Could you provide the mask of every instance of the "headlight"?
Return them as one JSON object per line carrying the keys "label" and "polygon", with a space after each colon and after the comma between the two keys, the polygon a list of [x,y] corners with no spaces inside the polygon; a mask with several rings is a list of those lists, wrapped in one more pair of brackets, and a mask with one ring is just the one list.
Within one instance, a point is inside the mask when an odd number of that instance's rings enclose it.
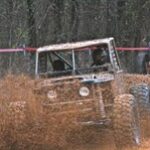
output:
{"label": "headlight", "polygon": [[57,98],[57,94],[56,91],[52,90],[50,90],[51,91],[48,91],[47,96],[50,100],[51,99]]}
{"label": "headlight", "polygon": [[79,91],[80,96],[84,96],[85,97],[89,95],[90,93],[89,89],[86,87],[81,87]]}

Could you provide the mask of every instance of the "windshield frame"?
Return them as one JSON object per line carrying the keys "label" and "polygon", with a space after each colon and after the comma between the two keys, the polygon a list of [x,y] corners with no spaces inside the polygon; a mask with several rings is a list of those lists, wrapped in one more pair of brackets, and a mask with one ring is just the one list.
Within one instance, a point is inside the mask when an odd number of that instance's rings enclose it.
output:
{"label": "windshield frame", "polygon": [[[110,41],[109,39],[108,42],[101,43],[94,45],[83,47],[74,49],[70,49],[64,50],[63,49],[58,51],[56,50],[52,50],[48,52],[52,52],[56,53],[54,52],[59,52],[63,51],[64,52],[68,51],[71,52],[72,60],[72,64],[69,65],[72,65],[72,74],[70,75],[74,75],[78,74],[75,72],[80,72],[80,71],[79,67],[77,70],[76,66],[77,68],[76,63],[75,52],[77,51],[84,50],[94,47],[104,44],[106,44],[109,52],[110,64],[113,65],[113,62],[111,54],[111,46],[110,46],[113,41],[114,44],[114,40],[113,37]],[[35,59],[36,57],[35,66],[35,76],[38,76],[39,77],[41,73],[39,73],[39,54],[45,52],[43,51],[36,51],[36,55]],[[89,68],[83,68],[83,69],[87,70],[85,69],[91,70],[89,69],[93,70],[95,68],[91,67]],[[118,60],[118,55],[116,56],[117,58]],[[115,51],[116,51],[115,47],[114,50]],[[47,72],[49,71],[45,72],[45,75]],[[119,65],[120,67],[120,62]],[[100,68],[102,67],[97,67]],[[82,70],[82,68],[80,69]]]}

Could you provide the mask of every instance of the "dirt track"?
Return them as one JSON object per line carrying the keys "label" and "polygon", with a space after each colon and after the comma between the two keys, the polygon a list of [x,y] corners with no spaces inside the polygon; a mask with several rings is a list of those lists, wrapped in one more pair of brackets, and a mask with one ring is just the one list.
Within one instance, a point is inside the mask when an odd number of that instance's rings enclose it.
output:
{"label": "dirt track", "polygon": [[[91,140],[90,137],[89,139],[90,135],[87,137],[87,141],[84,140],[86,139],[82,140],[84,141],[78,140],[74,143],[68,143],[69,145],[64,148],[51,148],[51,146],[45,145],[36,145],[35,147],[35,144],[33,149],[31,145],[26,147],[28,148],[26,149],[31,150],[118,150],[115,147],[114,140],[113,142],[112,132],[109,130],[105,129],[105,130],[97,132],[97,135],[94,137],[91,136]],[[150,137],[148,140],[148,138],[143,141],[141,146],[138,148],[131,148],[129,147],[121,150],[150,150]],[[21,148],[17,149],[14,150],[25,150]]]}
{"label": "dirt track", "polygon": [[[89,134],[90,133],[94,136],[91,139],[93,138],[94,139],[91,143],[87,144],[87,143],[77,147],[72,150],[116,150],[116,148],[113,137],[113,133],[112,130],[103,128],[105,129],[103,129],[89,130]],[[150,117],[148,116],[144,119],[140,121],[141,129],[141,135],[142,141],[140,146],[135,148],[127,147],[122,150],[150,150],[150,121]]]}
{"label": "dirt track", "polygon": [[[20,147],[22,148],[14,148],[14,150],[26,150],[24,149],[33,150],[57,150],[57,148],[53,149],[48,146],[45,144],[39,144],[45,141],[51,143],[48,145],[52,145],[52,144],[61,146],[65,146],[65,150],[115,150],[115,145],[113,139],[113,135],[111,131],[107,129],[97,129],[93,131],[93,129],[89,129],[82,132],[83,133],[78,133],[78,130],[75,129],[75,134],[74,136],[74,132],[71,137],[71,142],[68,142],[67,146],[66,144],[66,133],[68,138],[68,130],[70,133],[70,130],[75,128],[67,121],[66,122],[64,117],[60,122],[60,118],[56,119],[57,118],[51,118],[50,120],[45,118],[46,123],[48,124],[45,129],[45,124],[43,124],[43,130],[39,129],[33,130],[33,135],[30,129],[35,126],[26,126],[30,128],[26,128],[28,132],[24,131],[24,133],[22,133],[18,134],[9,123],[8,116],[11,114],[6,114],[1,111],[1,115],[5,118],[0,117],[4,122],[4,125],[2,124],[5,128],[3,129],[7,137],[9,137],[9,132],[5,132],[6,129],[6,131],[11,129],[14,140],[18,140],[18,143],[21,144],[21,142],[19,140],[25,140],[25,148],[22,147],[22,144]],[[1,105],[2,103],[5,107],[10,98],[12,101],[21,101],[21,100],[25,101],[30,100],[30,104],[29,111],[30,114],[27,121],[31,122],[32,125],[33,118],[37,118],[39,110],[39,109],[35,110],[32,108],[36,108],[35,103],[35,98],[33,93],[31,92],[32,90],[30,79],[27,78],[23,76],[24,77],[19,77],[14,79],[11,77],[9,77],[2,82],[1,81],[0,99]],[[138,148],[134,149],[129,148],[125,150],[150,150],[150,139],[146,138],[146,140],[143,140],[143,144]],[[36,148],[31,148],[31,146],[29,143],[29,148],[26,144],[26,142],[33,142],[32,138],[36,140],[39,145],[33,144]],[[136,76],[133,77],[138,79],[132,79],[131,81],[131,77],[129,77],[128,82],[139,81],[139,78]],[[141,80],[148,81],[150,82],[148,78],[147,80],[143,77],[141,77]],[[56,124],[63,124],[63,126],[61,127],[57,127]],[[146,133],[147,132],[149,131],[150,127],[146,129]],[[12,144],[13,144],[13,141],[7,141]],[[12,120],[14,124],[14,120],[10,119],[10,121]],[[22,137],[25,139],[20,139],[20,137]],[[5,125],[10,125],[6,128],[7,126]],[[9,145],[11,144],[7,144],[5,145]],[[7,149],[3,149],[1,150],[5,150]],[[43,116],[42,119],[44,119]],[[1,123],[3,123],[2,120]],[[23,94],[26,93],[25,95]],[[150,133],[149,136],[150,138]]]}
{"label": "dirt track", "polygon": [[112,136],[112,132],[109,130],[105,129],[105,130],[98,131],[100,132],[96,135],[96,138],[95,136],[93,142],[91,137],[91,141],[77,145],[73,148],[71,149],[74,150],[115,150],[115,147]]}
{"label": "dirt track", "polygon": [[[88,143],[82,144],[84,143],[77,145],[71,145],[73,146],[68,149],[75,150],[116,150],[112,135],[112,132],[110,130],[106,130],[106,129],[100,132],[99,133],[96,138],[96,140]],[[146,138],[145,141],[144,139],[140,147],[138,148],[126,148],[123,150],[150,150],[150,138]]]}

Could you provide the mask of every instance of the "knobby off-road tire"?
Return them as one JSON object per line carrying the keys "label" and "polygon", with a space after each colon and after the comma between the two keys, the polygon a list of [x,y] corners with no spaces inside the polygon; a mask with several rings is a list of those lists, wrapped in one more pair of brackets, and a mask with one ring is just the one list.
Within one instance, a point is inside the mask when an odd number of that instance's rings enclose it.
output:
{"label": "knobby off-road tire", "polygon": [[135,96],[133,96],[129,94],[124,94],[116,97],[114,101],[113,121],[114,137],[115,143],[117,148],[120,149],[123,147],[128,146],[136,146],[140,144],[141,137],[140,130],[139,120],[138,109],[136,101],[134,97]]}
{"label": "knobby off-road tire", "polygon": [[134,85],[136,86],[131,87],[130,92],[136,99],[137,100],[140,114],[140,118],[142,119],[143,118],[147,115],[148,112],[150,112],[150,97],[149,86],[146,84],[137,84],[139,85]]}

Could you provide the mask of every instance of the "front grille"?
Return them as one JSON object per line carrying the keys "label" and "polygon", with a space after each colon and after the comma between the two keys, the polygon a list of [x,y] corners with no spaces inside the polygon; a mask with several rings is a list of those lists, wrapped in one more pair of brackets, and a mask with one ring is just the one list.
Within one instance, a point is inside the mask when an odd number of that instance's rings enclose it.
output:
{"label": "front grille", "polygon": [[[42,103],[44,107],[43,111],[47,114],[53,115],[51,114],[56,113],[61,113],[84,112],[80,116],[86,120],[86,118],[93,118],[93,116],[97,118],[101,117],[100,107],[99,100],[100,97],[98,93],[101,92],[102,92],[102,96],[104,103],[104,105],[111,104],[112,104],[113,100],[113,94],[111,91],[111,86],[110,82],[101,84],[94,84],[80,83],[79,81],[75,81],[73,82],[55,83],[54,85],[41,87],[40,91],[39,89],[38,92],[37,97],[40,102],[41,103]],[[81,87],[88,87],[88,88],[90,92],[88,96],[80,96],[79,91]],[[49,91],[55,91],[54,93],[58,94],[57,95],[57,97],[55,94],[54,98],[50,99],[47,95]],[[109,111],[111,109],[106,109],[107,112],[107,110]]]}
{"label": "front grille", "polygon": [[[59,102],[76,101],[85,100],[89,99],[93,99],[94,96],[93,87],[94,86],[90,85],[82,84],[78,82],[72,82],[74,83],[70,82],[72,83],[63,83],[55,85],[44,87],[43,88],[39,90],[38,95],[41,95],[38,97],[46,102],[44,103],[52,103]],[[84,86],[88,87],[89,91],[90,91],[89,96],[80,96],[79,91],[81,87],[82,87]],[[48,92],[51,91],[57,95],[53,98],[52,99],[48,98]]]}

